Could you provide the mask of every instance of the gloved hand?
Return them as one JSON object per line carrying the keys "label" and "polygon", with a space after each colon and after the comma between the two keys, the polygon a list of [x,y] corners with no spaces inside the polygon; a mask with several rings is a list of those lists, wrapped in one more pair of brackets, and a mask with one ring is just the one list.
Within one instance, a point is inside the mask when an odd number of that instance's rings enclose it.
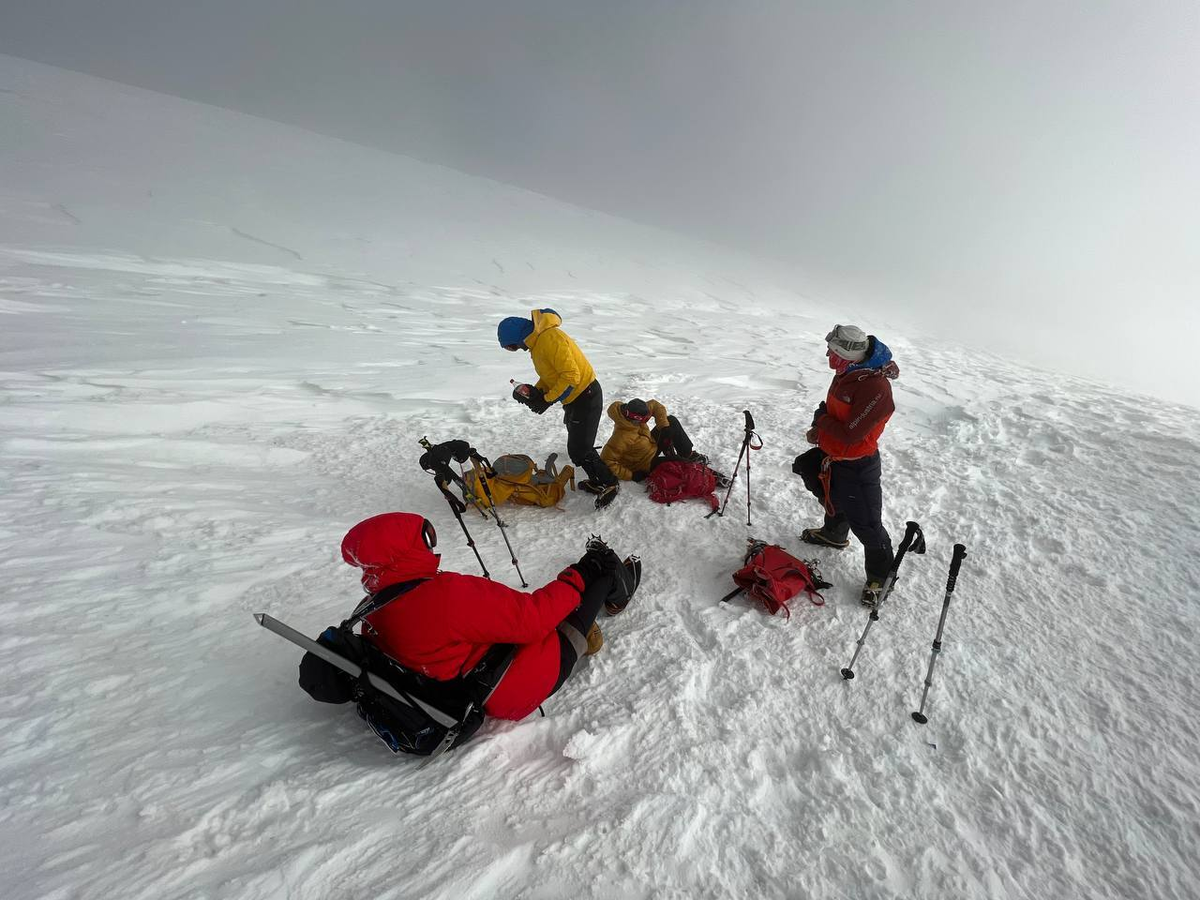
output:
{"label": "gloved hand", "polygon": [[541,416],[551,405],[546,402],[543,392],[533,385],[525,384],[519,384],[514,389],[512,393],[513,398]]}
{"label": "gloved hand", "polygon": [[649,473],[646,471],[634,471],[632,474],[632,480],[637,483],[643,482],[647,477]]}
{"label": "gloved hand", "polygon": [[814,445],[818,443],[818,430],[815,425],[806,432],[805,438],[807,442]]}
{"label": "gloved hand", "polygon": [[576,570],[584,581],[585,589],[601,578],[609,574],[614,564],[620,564],[619,560],[611,549],[602,546],[589,549],[572,568]]}
{"label": "gloved hand", "polygon": [[822,400],[821,402],[815,411],[812,418],[811,425],[815,426],[820,417],[826,413],[826,402]]}

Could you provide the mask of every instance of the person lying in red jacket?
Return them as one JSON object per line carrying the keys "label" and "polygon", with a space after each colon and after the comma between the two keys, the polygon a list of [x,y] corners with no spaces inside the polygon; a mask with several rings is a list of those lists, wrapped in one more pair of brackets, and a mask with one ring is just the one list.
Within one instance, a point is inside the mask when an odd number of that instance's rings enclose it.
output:
{"label": "person lying in red jacket", "polygon": [[437,680],[450,680],[471,671],[494,644],[516,644],[511,664],[483,705],[489,716],[513,720],[525,718],[561,687],[581,657],[599,649],[602,639],[595,619],[603,605],[611,615],[622,611],[637,583],[614,592],[614,579],[622,578],[620,559],[601,542],[591,542],[583,557],[543,587],[526,593],[479,576],[439,571],[440,554],[435,553],[436,534],[430,521],[414,513],[394,512],[375,516],[358,523],[345,535],[341,548],[344,561],[362,570],[362,583],[368,594],[385,600],[387,591],[396,595],[365,618],[363,637],[403,666]]}

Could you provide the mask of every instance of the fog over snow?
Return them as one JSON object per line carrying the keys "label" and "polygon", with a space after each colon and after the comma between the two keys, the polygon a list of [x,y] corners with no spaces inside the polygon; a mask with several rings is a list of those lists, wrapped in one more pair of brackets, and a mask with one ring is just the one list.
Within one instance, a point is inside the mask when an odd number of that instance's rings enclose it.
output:
{"label": "fog over snow", "polygon": [[[0,842],[5,898],[526,898],[733,897],[1190,898],[1197,895],[1200,533],[1200,413],[938,338],[830,298],[796,271],[458,172],[236,113],[0,55]],[[609,398],[657,397],[684,420],[700,449],[731,471],[742,436],[742,409],[753,410],[765,446],[753,454],[751,525],[744,523],[744,471],[724,518],[704,520],[705,504],[654,505],[631,483],[605,512],[574,492],[556,509],[510,508],[509,533],[531,585],[550,581],[594,532],[645,561],[644,585],[623,617],[601,620],[607,642],[546,705],[546,717],[486,724],[474,741],[427,766],[391,755],[350,710],[313,703],[295,684],[299,650],[253,624],[263,610],[312,635],[346,616],[360,597],[357,573],[339,560],[338,541],[354,522],[389,509],[422,512],[437,524],[444,569],[479,571],[433,480],[418,468],[419,438],[469,440],[486,455],[566,453],[562,427],[513,403],[508,379],[529,377],[528,360],[496,346],[497,320],[552,305],[589,356]],[[929,552],[909,557],[848,683],[839,676],[863,627],[860,548],[837,552],[798,544],[819,511],[789,468],[828,382],[823,337],[833,323],[852,319],[887,341],[900,365],[895,414],[882,441],[886,522],[896,540],[910,518],[923,524]],[[797,600],[790,621],[737,600],[719,605],[751,535],[816,560],[833,585],[822,608]],[[967,545],[924,728],[913,722],[955,542]],[[468,520],[495,579],[518,584],[494,525]]]}
{"label": "fog over snow", "polygon": [[1004,3],[765,0],[753,3],[548,0],[349,0],[336,4],[270,0],[216,0],[187,4],[132,0],[10,3],[0,14],[0,51],[258,115],[524,187],[574,203],[728,244],[803,268],[805,286],[928,335],[1200,407],[1200,385],[1185,344],[1200,326],[1200,21],[1193,4],[1174,0],[1016,0]]}

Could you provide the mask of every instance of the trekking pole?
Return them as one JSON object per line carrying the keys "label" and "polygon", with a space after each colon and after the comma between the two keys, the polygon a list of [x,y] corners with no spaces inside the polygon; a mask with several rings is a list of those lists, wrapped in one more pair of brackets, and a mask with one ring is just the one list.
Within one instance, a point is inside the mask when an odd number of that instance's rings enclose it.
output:
{"label": "trekking pole", "polygon": [[886,577],[880,593],[880,600],[876,607],[872,608],[866,625],[857,643],[856,649],[848,666],[840,670],[844,681],[855,678],[853,668],[873,623],[879,619],[879,610],[887,599],[898,576],[898,571],[905,555],[911,549],[913,553],[922,554],[926,552],[925,540],[919,524],[909,520],[906,524],[906,532],[892,565]]}
{"label": "trekking pole", "polygon": [[450,455],[440,451],[446,444],[436,446],[429,443],[426,436],[419,441],[422,446],[427,448],[427,452],[421,456],[420,461],[422,468],[434,474],[435,483],[450,507],[481,567],[484,577],[490,580],[491,576],[461,515],[467,509],[466,504],[451,493],[447,486],[457,478],[441,456],[445,454],[448,459]]}
{"label": "trekking pole", "polygon": [[481,483],[493,516],[499,528],[510,554],[511,562],[520,578],[523,587],[529,587],[521,571],[515,552],[507,535],[507,525],[500,517],[487,478],[496,474],[490,460],[482,456],[472,447],[470,453],[470,458],[482,468],[482,476],[476,480]]}
{"label": "trekking pole", "polygon": [[[746,435],[744,439],[747,445],[746,460],[747,478],[746,482],[747,494],[747,527],[751,527],[751,451],[753,447],[751,443],[751,438],[754,433],[754,424],[753,419],[749,411],[745,409],[744,413],[746,421],[745,425]],[[759,445],[761,448],[761,440]]]}
{"label": "trekking pole", "polygon": [[[745,422],[745,433],[737,461],[730,477],[730,482],[724,499],[720,508],[707,514],[704,518],[710,518],[714,515],[723,517],[725,509],[730,498],[734,483],[744,455],[746,459],[747,475],[747,526],[751,526],[750,517],[750,459],[748,451],[761,449],[762,445],[761,438],[756,434],[754,420],[749,410],[744,410]],[[753,438],[758,440],[757,447],[753,443]]]}
{"label": "trekking pole", "polygon": [[941,640],[951,598],[961,563],[967,554],[966,547],[962,544],[955,544],[953,550],[945,596],[935,637],[932,644],[932,651],[926,676],[919,710],[912,713],[912,717],[918,724],[925,724],[928,720],[923,712],[929,690],[932,684],[932,677],[937,657],[941,649]]}

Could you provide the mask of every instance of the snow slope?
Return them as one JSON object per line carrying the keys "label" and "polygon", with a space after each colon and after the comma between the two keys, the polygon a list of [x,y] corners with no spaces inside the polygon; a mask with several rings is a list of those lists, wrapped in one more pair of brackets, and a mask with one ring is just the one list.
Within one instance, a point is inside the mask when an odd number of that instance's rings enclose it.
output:
{"label": "snow slope", "polygon": [[[1172,406],[863,323],[892,345],[901,368],[896,413],[883,442],[887,521],[897,541],[909,517],[924,525],[930,552],[912,557],[848,684],[839,675],[867,618],[856,600],[862,552],[803,549],[795,537],[818,513],[789,467],[827,382],[821,335],[849,313],[798,295],[793,277],[723,252],[495,184],[223,111],[0,56],[0,613],[1,617],[0,869],[10,898],[647,897],[1195,897],[1199,816],[1197,626],[1200,414]],[[626,616],[604,623],[607,643],[546,706],[547,717],[488,725],[473,742],[427,768],[391,756],[349,710],[316,705],[295,686],[296,648],[255,627],[249,613],[264,610],[312,634],[344,616],[361,595],[336,550],[342,533],[362,517],[397,508],[423,512],[437,523],[445,567],[475,573],[478,565],[418,459],[418,437],[470,439],[484,454],[565,452],[563,429],[551,414],[538,420],[508,399],[508,378],[528,376],[528,362],[495,346],[497,319],[553,304],[596,366],[608,397],[656,396],[684,418],[698,445],[727,470],[738,454],[743,407],[754,411],[765,447],[753,456],[753,526],[744,524],[744,476],[723,519],[704,520],[702,503],[660,508],[630,485],[604,514],[572,494],[559,510],[511,509],[509,531],[529,582],[550,580],[594,531],[645,560],[644,586]],[[719,606],[749,533],[817,558],[834,586],[823,609],[798,603],[790,622],[737,602]],[[917,704],[954,542],[968,545],[924,729],[908,718]],[[471,529],[495,577],[517,585],[495,527],[476,519]]]}

